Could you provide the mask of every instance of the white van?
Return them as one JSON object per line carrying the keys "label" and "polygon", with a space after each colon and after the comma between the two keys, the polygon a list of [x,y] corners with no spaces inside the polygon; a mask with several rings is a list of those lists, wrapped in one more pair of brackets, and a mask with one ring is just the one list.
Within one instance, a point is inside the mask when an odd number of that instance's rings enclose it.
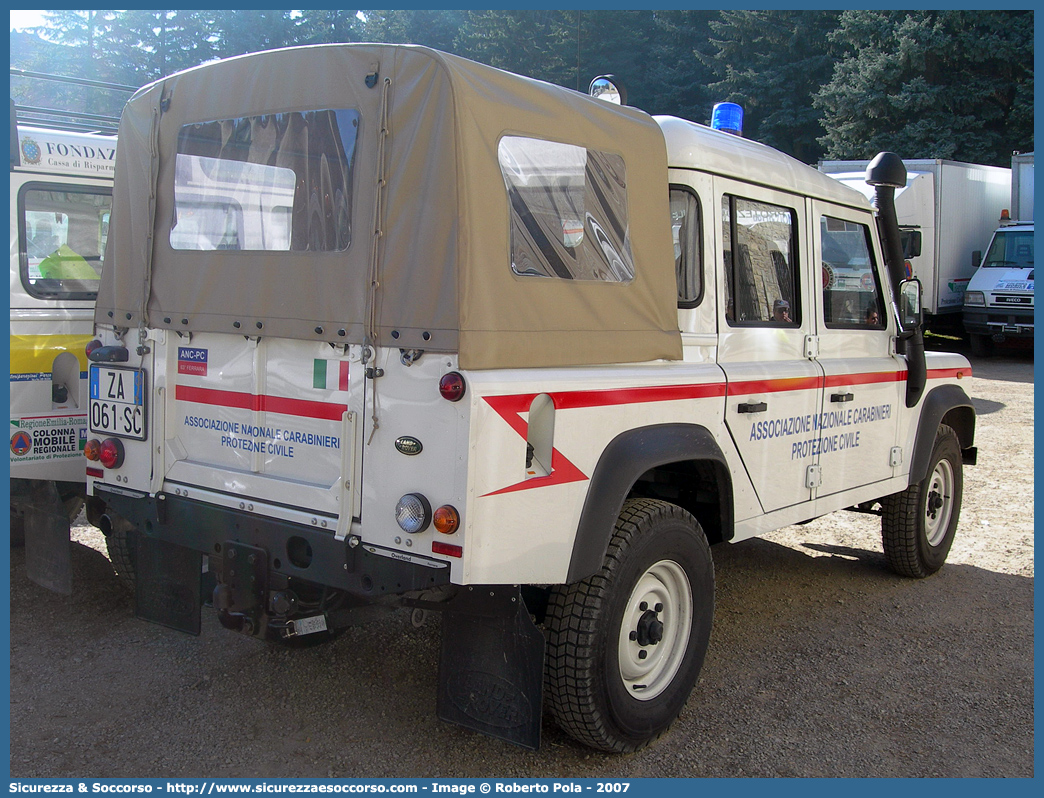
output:
{"label": "white van", "polygon": [[[10,424],[11,528],[12,545],[26,539],[29,576],[45,585],[69,593],[68,570],[54,565],[54,559],[67,560],[50,536],[63,534],[67,542],[69,516],[75,516],[84,501],[85,485],[83,449],[87,438],[87,362],[85,347],[92,339],[94,310],[110,216],[117,137],[18,125],[12,132],[10,208],[10,318]],[[41,511],[28,523],[40,526],[24,536],[28,508]]]}
{"label": "white van", "polygon": [[[579,741],[606,751],[633,751],[662,735],[688,700],[709,644],[715,597],[711,544],[738,541],[847,507],[881,515],[883,547],[896,572],[922,578],[942,567],[957,529],[965,464],[974,462],[975,413],[963,386],[972,371],[962,355],[923,352],[918,282],[906,280],[892,197],[906,181],[901,159],[886,152],[868,166],[881,214],[858,192],[766,146],[673,117],[656,117],[418,46],[330,45],[258,53],[194,68],[147,86],[128,105],[121,124],[111,232],[96,314],[98,345],[90,351],[89,486],[108,508],[107,528],[134,539],[138,616],[198,635],[204,570],[217,584],[208,594],[222,624],[243,634],[284,643],[331,633],[392,607],[441,612],[443,623],[437,706],[440,718],[525,746],[538,746],[544,697],[558,723]],[[822,282],[823,263],[853,279],[842,287]]]}
{"label": "white van", "polygon": [[1034,226],[1033,217],[1034,153],[1017,153],[1012,156],[1012,174],[1011,207],[1001,212],[1001,224],[994,233],[979,268],[973,275],[964,298],[963,319],[964,328],[970,339],[972,353],[977,356],[990,356],[995,344],[1010,342],[1023,345],[1032,344],[1034,333]]}

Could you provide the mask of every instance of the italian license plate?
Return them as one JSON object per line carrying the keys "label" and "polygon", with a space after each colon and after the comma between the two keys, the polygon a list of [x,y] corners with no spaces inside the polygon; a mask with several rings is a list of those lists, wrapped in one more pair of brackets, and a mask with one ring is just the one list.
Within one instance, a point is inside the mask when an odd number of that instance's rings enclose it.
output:
{"label": "italian license plate", "polygon": [[145,372],[141,369],[100,366],[91,364],[89,375],[89,426],[92,432],[102,433],[137,440],[147,439],[145,385]]}
{"label": "italian license plate", "polygon": [[299,636],[326,631],[327,627],[325,614],[304,618],[291,621],[294,628],[295,635]]}

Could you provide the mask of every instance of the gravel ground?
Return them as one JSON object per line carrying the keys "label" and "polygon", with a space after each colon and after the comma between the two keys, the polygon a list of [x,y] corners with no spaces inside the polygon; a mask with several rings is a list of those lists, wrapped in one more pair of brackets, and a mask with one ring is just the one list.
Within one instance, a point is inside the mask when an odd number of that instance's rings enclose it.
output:
{"label": "gravel ground", "polygon": [[186,636],[134,619],[132,600],[112,575],[100,533],[85,524],[74,528],[74,595],[53,595],[25,579],[23,550],[11,551],[11,777],[715,777],[720,776],[1031,777],[1033,773],[1033,354],[1008,353],[973,363],[975,372],[967,387],[977,406],[979,465],[965,469],[964,505],[956,541],[944,570],[920,582],[893,576],[884,566],[878,518],[843,512],[741,544],[716,546],[717,610],[711,646],[699,683],[676,726],[655,745],[634,755],[618,756],[590,752],[544,721],[542,750],[531,753],[440,722],[435,716],[438,623],[415,629],[404,611],[348,632],[331,644],[300,650],[280,650],[224,630],[207,610],[200,638]]}

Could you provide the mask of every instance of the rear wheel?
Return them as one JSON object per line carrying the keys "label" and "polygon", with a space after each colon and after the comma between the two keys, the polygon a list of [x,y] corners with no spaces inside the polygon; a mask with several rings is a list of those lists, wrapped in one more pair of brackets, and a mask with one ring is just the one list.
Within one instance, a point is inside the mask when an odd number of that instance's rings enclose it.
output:
{"label": "rear wheel", "polygon": [[20,509],[16,509],[12,504],[10,515],[9,535],[11,548],[17,548],[25,545],[25,534],[24,530],[25,522],[24,516]]}
{"label": "rear wheel", "polygon": [[884,552],[892,569],[904,576],[923,578],[939,570],[944,563],[953,542],[959,517],[963,486],[962,456],[957,435],[949,426],[941,425],[937,432],[927,476],[920,482],[882,500],[882,536]]}
{"label": "rear wheel", "polygon": [[[10,542],[11,548],[25,546],[25,509],[30,497],[31,481],[24,479],[11,479],[10,523]],[[70,488],[70,483],[57,482],[59,500],[62,502],[62,509],[68,516],[70,524],[74,523],[84,505],[82,490],[79,486]]]}
{"label": "rear wheel", "polygon": [[601,571],[581,582],[552,589],[546,617],[547,645],[546,690],[552,714],[563,729],[577,740],[602,751],[626,752],[640,749],[663,734],[682,710],[700,672],[707,649],[713,614],[714,573],[708,542],[697,521],[683,509],[659,500],[628,500],[618,520]]}

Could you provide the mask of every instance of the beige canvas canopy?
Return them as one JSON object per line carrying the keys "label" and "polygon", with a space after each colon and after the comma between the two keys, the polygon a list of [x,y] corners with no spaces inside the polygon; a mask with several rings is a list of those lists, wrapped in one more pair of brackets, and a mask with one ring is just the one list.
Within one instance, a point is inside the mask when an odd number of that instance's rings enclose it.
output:
{"label": "beige canvas canopy", "polygon": [[[237,57],[187,70],[143,88],[127,105],[120,124],[112,218],[96,318],[101,323],[357,343],[459,353],[461,368],[493,368],[596,364],[680,358],[665,143],[657,124],[643,113],[422,47],[356,44],[292,48]],[[351,182],[324,173],[318,203],[334,191],[351,219],[350,243],[325,251],[196,250],[179,248],[174,186],[185,131],[207,131],[206,122],[344,108],[357,115]],[[626,172],[626,239],[633,257],[634,278],[623,282],[522,277],[512,269],[510,207],[497,151],[503,136],[519,136],[573,144],[622,157]],[[259,149],[262,137],[256,134],[248,146]],[[292,202],[303,202],[299,187]]]}

